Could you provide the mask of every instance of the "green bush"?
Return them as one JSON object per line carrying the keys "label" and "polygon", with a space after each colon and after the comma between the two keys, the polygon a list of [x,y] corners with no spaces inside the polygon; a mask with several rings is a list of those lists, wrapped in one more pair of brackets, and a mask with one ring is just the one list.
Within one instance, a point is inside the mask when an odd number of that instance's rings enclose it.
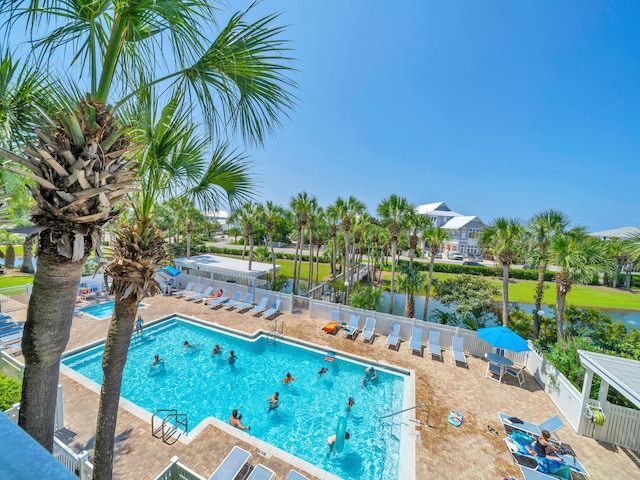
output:
{"label": "green bush", "polygon": [[[502,278],[502,267],[472,266],[458,264],[438,263],[434,263],[434,272],[456,274],[465,274],[479,276],[485,276]],[[516,279],[537,281],[538,276],[537,270],[515,269],[511,269],[509,273],[510,278]],[[414,267],[421,271],[428,271],[429,267],[429,263],[419,262],[414,262]],[[545,274],[545,281],[554,281],[554,272],[548,271]],[[397,266],[408,266],[408,261],[404,260],[400,260]],[[385,266],[385,271],[390,271],[390,266]]]}
{"label": "green bush", "polygon": [[1,373],[0,374],[0,411],[5,411],[20,401],[21,395],[21,382],[12,378],[8,377]]}

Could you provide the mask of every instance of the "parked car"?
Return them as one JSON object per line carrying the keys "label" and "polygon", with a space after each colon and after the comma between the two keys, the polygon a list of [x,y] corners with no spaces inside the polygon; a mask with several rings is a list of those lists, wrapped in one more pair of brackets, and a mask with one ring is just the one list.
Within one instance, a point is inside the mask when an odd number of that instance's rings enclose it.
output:
{"label": "parked car", "polygon": [[454,252],[450,252],[448,255],[448,259],[453,260],[464,260],[464,256],[460,253]]}
{"label": "parked car", "polygon": [[465,261],[464,260],[463,265],[472,266],[484,266],[483,264],[478,262],[472,261]]}

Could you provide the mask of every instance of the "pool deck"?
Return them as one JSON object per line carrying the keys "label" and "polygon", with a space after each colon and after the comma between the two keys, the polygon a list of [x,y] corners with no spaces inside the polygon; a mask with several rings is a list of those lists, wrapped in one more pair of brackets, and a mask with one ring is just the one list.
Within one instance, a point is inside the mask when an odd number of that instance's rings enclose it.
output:
{"label": "pool deck", "polygon": [[[520,470],[512,461],[502,438],[487,432],[488,425],[502,432],[497,412],[503,412],[534,422],[542,422],[559,411],[529,374],[525,372],[525,384],[521,388],[511,376],[502,385],[485,378],[486,363],[478,358],[468,357],[469,369],[453,365],[450,351],[444,350],[444,361],[432,360],[428,354],[421,357],[408,351],[408,341],[402,341],[398,352],[387,348],[385,336],[376,336],[372,345],[363,343],[359,336],[353,341],[340,334],[333,336],[321,331],[326,321],[311,319],[303,315],[283,314],[277,318],[284,323],[286,336],[310,342],[328,349],[345,352],[416,371],[416,404],[425,403],[431,406],[429,422],[431,428],[419,427],[420,438],[416,442],[416,479],[436,478],[499,479],[506,477],[521,478]],[[173,456],[178,456],[182,464],[207,479],[235,444],[253,453],[252,464],[261,463],[275,472],[278,478],[285,478],[292,467],[314,479],[325,478],[303,468],[290,458],[276,455],[266,458],[259,455],[258,448],[245,441],[253,438],[224,424],[219,429],[209,424],[188,445],[180,442],[168,446],[150,434],[150,424],[121,407],[118,419],[114,468],[114,479],[153,479],[168,466]],[[625,479],[640,477],[640,454],[575,434],[565,420],[565,426],[556,433],[563,442],[570,445],[593,479]],[[60,379],[63,389],[65,428],[57,434],[76,452],[87,450],[92,456],[99,395],[61,373]],[[171,297],[158,296],[144,301],[149,306],[139,311],[147,322],[176,312],[249,333],[260,329],[269,330],[274,322],[223,310],[217,310]],[[85,314],[74,318],[68,351],[105,338],[110,320],[97,320]],[[456,429],[446,421],[450,409],[465,413],[464,423]]]}

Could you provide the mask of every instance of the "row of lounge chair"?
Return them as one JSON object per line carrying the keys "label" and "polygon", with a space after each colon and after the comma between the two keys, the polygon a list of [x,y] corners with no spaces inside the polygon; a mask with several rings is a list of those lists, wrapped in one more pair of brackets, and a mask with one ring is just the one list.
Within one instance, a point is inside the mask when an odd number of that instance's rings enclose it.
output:
{"label": "row of lounge chair", "polygon": [[12,317],[4,313],[0,312],[0,349],[9,351],[21,348],[21,343],[23,332],[23,326],[13,321]]}
{"label": "row of lounge chair", "polygon": [[201,285],[194,287],[194,282],[189,282],[185,289],[174,292],[173,296],[197,303],[201,301],[206,305],[214,309],[225,308],[229,311],[235,311],[239,313],[249,312],[255,316],[261,316],[266,319],[272,319],[280,313],[280,309],[281,299],[275,299],[270,308],[268,307],[269,297],[263,297],[258,304],[253,304],[254,293],[247,293],[246,297],[242,300],[242,292],[238,291],[233,299],[226,296],[222,296],[207,300],[214,288]]}
{"label": "row of lounge chair", "polygon": [[[345,336],[353,339],[357,336],[358,332],[362,332],[362,341],[372,343],[375,335],[376,318],[367,317],[364,327],[361,330],[359,326],[360,320],[360,316],[352,313],[349,323],[342,323],[343,331]],[[455,364],[460,363],[468,366],[464,349],[463,337],[453,337],[452,348],[452,357]],[[423,332],[422,328],[417,327],[413,327],[409,345],[410,352],[416,352],[421,356],[423,352],[423,346],[422,342]],[[432,356],[443,359],[440,341],[440,332],[433,330],[429,332],[428,349]],[[387,337],[386,344],[393,347],[397,350],[399,347],[401,326],[398,324],[391,324],[389,333]],[[336,310],[332,312],[331,322],[323,327],[323,330],[328,333],[336,333],[340,324],[339,320],[340,312]]]}
{"label": "row of lounge chair", "polygon": [[[235,445],[233,448],[214,472],[209,480],[228,480],[238,478],[241,473],[245,471],[243,478],[247,480],[275,480],[276,476],[274,472],[261,464],[257,464],[253,467],[248,463],[252,457],[251,453]],[[308,480],[307,477],[292,469],[285,480]]]}

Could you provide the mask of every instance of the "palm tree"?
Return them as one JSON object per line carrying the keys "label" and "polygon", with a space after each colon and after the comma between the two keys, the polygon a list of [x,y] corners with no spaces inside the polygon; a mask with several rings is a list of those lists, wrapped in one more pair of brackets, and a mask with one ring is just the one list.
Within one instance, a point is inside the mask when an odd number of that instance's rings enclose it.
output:
{"label": "palm tree", "polygon": [[426,322],[428,318],[428,309],[430,297],[433,278],[433,271],[436,254],[438,253],[443,242],[449,239],[448,233],[440,227],[429,228],[422,233],[422,237],[425,249],[430,252],[430,258],[428,278],[426,289],[425,303],[424,307],[423,318]]}
{"label": "palm tree", "polygon": [[530,244],[529,261],[532,265],[537,265],[538,271],[538,276],[535,297],[535,307],[533,313],[533,338],[537,339],[539,335],[542,318],[540,313],[544,291],[544,282],[545,274],[548,264],[548,252],[549,244],[552,238],[565,232],[569,224],[569,218],[562,213],[554,210],[547,210],[536,214],[531,218],[528,228],[528,235]]}
{"label": "palm tree", "polygon": [[268,237],[270,245],[272,262],[273,262],[272,280],[272,284],[276,283],[277,272],[276,267],[276,260],[274,248],[273,234],[276,226],[276,223],[284,218],[285,214],[284,208],[271,201],[267,201],[261,208],[261,215],[268,233]]}
{"label": "palm tree", "polygon": [[409,239],[409,269],[413,269],[413,265],[415,254],[419,240],[418,233],[423,232],[432,225],[431,220],[426,216],[413,212],[407,216],[407,223]]}
{"label": "palm tree", "polygon": [[415,295],[422,291],[425,287],[425,277],[420,271],[408,268],[406,268],[398,278],[398,290],[406,293],[406,300],[404,314],[405,318],[413,318],[415,311]]}
{"label": "palm tree", "polygon": [[489,252],[493,254],[495,259],[500,262],[503,270],[503,301],[502,322],[504,326],[508,326],[508,298],[509,276],[510,266],[516,259],[519,253],[523,248],[524,235],[525,231],[521,221],[517,219],[498,218],[483,230],[480,235],[480,244]]}
{"label": "palm tree", "polygon": [[307,227],[309,243],[308,278],[307,289],[310,290],[313,288],[313,262],[314,256],[313,252],[314,246],[314,230],[317,221],[319,224],[322,213],[322,208],[318,206],[316,197],[313,196],[308,215]]}
{"label": "palm tree", "polygon": [[252,267],[254,243],[254,237],[255,228],[260,222],[260,208],[259,204],[249,201],[242,205],[239,209],[235,210],[235,217],[242,227],[245,239],[245,243],[249,242],[249,251],[248,270],[250,271]]}
{"label": "palm tree", "polygon": [[[261,143],[279,122],[277,117],[291,107],[291,99],[286,90],[293,84],[286,76],[290,70],[282,56],[287,49],[280,38],[285,27],[273,27],[276,16],[268,16],[253,23],[245,22],[247,11],[235,14],[217,36],[210,34],[212,7],[207,1],[194,3],[177,0],[157,0],[153,2],[101,2],[99,10],[89,8],[82,2],[24,2],[16,0],[4,2],[2,12],[10,21],[4,24],[5,35],[23,19],[33,25],[53,27],[36,46],[34,58],[48,62],[60,46],[81,72],[75,78],[87,78],[90,85],[82,86],[90,92],[82,99],[75,88],[67,89],[68,109],[54,118],[46,118],[38,136],[38,156],[25,158],[3,152],[5,156],[29,169],[27,175],[39,184],[33,192],[38,207],[31,217],[39,232],[39,261],[28,311],[23,344],[25,363],[20,425],[48,450],[52,449],[54,408],[60,356],[66,345],[75,304],[75,297],[84,262],[91,250],[99,250],[102,227],[120,213],[114,206],[128,193],[136,172],[126,154],[136,148],[114,113],[150,84],[162,84],[165,91],[173,88],[191,92],[177,110],[193,112],[195,118],[202,114],[215,133],[225,123],[237,127],[250,142]],[[135,286],[151,271],[151,262],[134,271],[113,268],[115,301],[126,299],[128,304],[116,304],[115,317],[134,320],[140,290],[131,286],[135,275]],[[112,454],[99,449],[96,439],[95,476],[110,478]],[[156,61],[159,48],[172,51],[176,66],[172,68]],[[142,215],[137,215],[137,225],[145,227],[139,238],[148,239],[147,232],[155,231]],[[122,338],[127,325],[114,322],[119,330],[112,337]],[[145,252],[145,258],[153,258],[155,249],[151,240]],[[116,356],[125,355],[125,350],[113,349]],[[115,416],[106,415],[115,430]],[[76,55],[69,55],[69,47],[77,47]],[[127,250],[123,248],[117,255],[126,258]],[[112,91],[123,95],[120,99],[112,98]],[[122,233],[122,243],[133,240]],[[58,19],[65,23],[63,28],[56,28]],[[124,290],[119,278],[130,284]]]}
{"label": "palm tree", "polygon": [[346,201],[340,197],[336,200],[335,205],[337,210],[341,216],[341,226],[343,230],[344,242],[344,266],[343,270],[346,287],[344,302],[347,305],[351,286],[351,254],[350,233],[353,223],[357,221],[358,217],[363,214],[366,209],[365,204],[351,195]]}
{"label": "palm tree", "polygon": [[560,269],[555,275],[556,291],[556,316],[557,338],[558,342],[564,338],[563,325],[563,318],[566,301],[566,297],[574,283],[588,280],[599,273],[603,268],[609,268],[611,260],[607,255],[600,241],[596,238],[586,235],[582,229],[574,229],[568,232],[554,236],[550,241],[548,249],[549,257],[549,262]]}
{"label": "palm tree", "polygon": [[389,313],[393,312],[395,269],[398,238],[405,226],[406,217],[412,214],[415,209],[404,197],[400,197],[392,194],[390,197],[381,201],[377,208],[377,214],[382,218],[388,229],[391,240],[391,259],[392,257],[391,270],[390,299]]}
{"label": "palm tree", "polygon": [[[336,263],[337,261],[337,231],[338,223],[341,219],[341,213],[340,208],[336,203],[328,205],[325,211],[325,216],[329,224],[329,233],[331,238],[332,244],[331,269],[332,275],[332,282],[335,283],[337,271]],[[335,297],[331,300],[335,301]],[[334,296],[335,294],[335,288],[334,290]]]}
{"label": "palm tree", "polygon": [[296,248],[294,258],[294,269],[293,290],[293,294],[297,296],[302,260],[302,254],[301,250],[304,233],[308,218],[309,212],[312,208],[312,204],[315,200],[315,197],[310,197],[307,192],[302,192],[290,198],[290,207],[295,218],[297,236],[296,241]]}

